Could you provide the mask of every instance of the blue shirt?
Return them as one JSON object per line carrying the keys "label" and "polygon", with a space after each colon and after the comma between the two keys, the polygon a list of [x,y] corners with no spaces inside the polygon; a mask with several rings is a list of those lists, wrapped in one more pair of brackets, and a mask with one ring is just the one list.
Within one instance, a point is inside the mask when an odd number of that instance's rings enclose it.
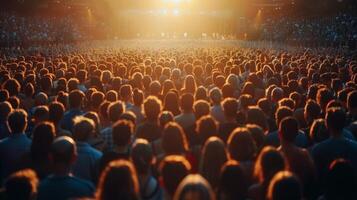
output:
{"label": "blue shirt", "polygon": [[73,174],[78,177],[89,181],[95,182],[99,174],[99,163],[102,156],[102,152],[99,151],[89,145],[88,143],[84,142],[77,142],[77,153],[78,153],[76,162],[73,164],[72,169]]}
{"label": "blue shirt", "polygon": [[[279,147],[280,145],[280,140],[279,135],[277,130],[272,132],[271,132],[266,135],[265,140],[265,145],[270,145],[275,147]],[[294,143],[299,147],[303,148],[307,148],[308,144],[308,139],[304,132],[300,130],[299,131],[299,132],[295,139]]]}
{"label": "blue shirt", "polygon": [[10,134],[10,136],[2,140],[0,140],[0,180],[5,178],[13,172],[17,170],[19,167],[19,163],[23,158],[24,155],[30,151],[31,144],[31,140],[23,133],[17,133],[15,134]]}
{"label": "blue shirt", "polygon": [[64,176],[59,176],[51,175],[46,178],[40,183],[38,191],[38,195],[37,200],[66,200],[71,198],[92,197],[94,193],[95,189],[92,183],[70,175]]}
{"label": "blue shirt", "polygon": [[65,112],[63,118],[61,122],[61,127],[66,130],[72,131],[73,126],[74,122],[73,124],[73,119],[77,116],[83,115],[85,113],[82,110],[78,109],[70,109],[69,111]]}

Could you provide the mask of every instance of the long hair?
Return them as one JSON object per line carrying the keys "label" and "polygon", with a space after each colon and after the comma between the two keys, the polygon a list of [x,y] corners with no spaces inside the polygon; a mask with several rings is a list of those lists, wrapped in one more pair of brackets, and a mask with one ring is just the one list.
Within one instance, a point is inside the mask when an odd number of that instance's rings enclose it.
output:
{"label": "long hair", "polygon": [[132,200],[137,200],[140,198],[138,178],[136,172],[132,163],[128,161],[124,160],[117,160],[109,163],[109,164],[105,169],[101,175],[99,182],[98,187],[96,194],[96,200],[115,200],[119,199]]}

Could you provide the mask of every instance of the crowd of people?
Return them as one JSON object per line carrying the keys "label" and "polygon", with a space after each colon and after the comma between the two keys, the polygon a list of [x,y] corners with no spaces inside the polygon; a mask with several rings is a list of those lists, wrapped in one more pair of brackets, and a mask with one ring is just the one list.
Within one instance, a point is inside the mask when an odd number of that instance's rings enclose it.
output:
{"label": "crowd of people", "polygon": [[329,46],[344,44],[352,40],[357,41],[357,18],[355,15],[345,14],[346,13],[334,16],[330,16],[324,17],[319,16],[308,18],[293,18],[289,17],[273,18],[269,18],[265,20],[262,24],[262,33],[261,38],[265,40],[282,41],[301,43],[306,44],[304,45],[314,43],[322,45]]}
{"label": "crowd of people", "polygon": [[43,200],[82,199],[110,200],[115,199],[176,199],[228,200],[251,199],[255,200],[348,199],[356,198],[357,146],[357,70],[356,55],[349,53],[335,53],[323,49],[290,51],[241,48],[237,47],[167,48],[140,48],[134,49],[108,49],[99,53],[91,50],[51,55],[34,55],[0,56],[0,169],[1,197],[8,200],[33,199]]}
{"label": "crowd of people", "polygon": [[14,44],[22,45],[25,43],[31,43],[32,45],[36,43],[60,43],[77,40],[82,40],[86,38],[86,36],[81,30],[81,26],[75,22],[71,16],[56,17],[30,16],[23,16],[16,13],[12,13],[2,12],[0,15],[0,45],[6,46],[7,45],[16,45]]}

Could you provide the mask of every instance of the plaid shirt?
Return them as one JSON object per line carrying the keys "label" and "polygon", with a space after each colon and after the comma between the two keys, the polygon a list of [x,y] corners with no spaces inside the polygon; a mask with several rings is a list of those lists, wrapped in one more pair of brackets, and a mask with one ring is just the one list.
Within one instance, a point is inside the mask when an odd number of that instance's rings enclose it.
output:
{"label": "plaid shirt", "polygon": [[112,135],[112,127],[110,126],[106,128],[101,131],[101,135],[104,141],[104,149],[105,151],[109,151],[113,149],[114,145]]}

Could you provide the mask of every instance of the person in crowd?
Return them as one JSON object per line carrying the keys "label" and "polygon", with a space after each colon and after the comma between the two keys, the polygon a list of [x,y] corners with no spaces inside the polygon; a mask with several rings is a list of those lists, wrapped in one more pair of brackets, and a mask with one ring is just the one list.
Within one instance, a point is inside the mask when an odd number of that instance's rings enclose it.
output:
{"label": "person in crowd", "polygon": [[88,143],[90,138],[93,133],[94,135],[95,126],[94,121],[90,119],[83,116],[77,116],[74,120],[73,133],[73,137],[76,142],[76,146],[77,152],[76,160],[72,166],[72,171],[74,175],[80,178],[96,183],[96,179],[99,173],[99,162],[102,156],[102,152],[99,151],[94,148]]}
{"label": "person in crowd", "polygon": [[210,100],[212,105],[210,109],[210,114],[220,123],[226,122],[225,121],[225,117],[221,103],[222,97],[222,96],[221,92],[219,88],[212,88],[209,93]]}
{"label": "person in crowd", "polygon": [[272,200],[281,200],[286,199],[297,200],[301,200],[303,195],[302,194],[302,188],[300,183],[298,179],[295,175],[288,171],[280,171],[273,177],[270,183],[268,188],[267,199]]}
{"label": "person in crowd", "polygon": [[187,199],[194,198],[198,200],[214,200],[215,196],[213,190],[207,181],[201,175],[197,174],[192,174],[186,176],[179,185],[173,199],[176,200],[182,200]]}
{"label": "person in crowd", "polygon": [[142,124],[138,126],[136,132],[135,136],[138,138],[142,138],[147,140],[150,142],[152,142],[160,138],[162,130],[161,130],[158,119],[160,114],[162,110],[162,106],[161,102],[157,97],[153,96],[149,96],[144,102],[144,111],[146,119],[145,120]]}
{"label": "person in crowd", "polygon": [[72,175],[71,170],[73,164],[76,160],[77,155],[77,151],[76,144],[74,140],[67,136],[62,136],[55,139],[51,147],[51,154],[53,161],[53,170],[52,174],[43,180],[39,185],[38,189],[38,193],[37,200],[46,200],[48,199],[59,200],[74,198],[93,197],[95,189],[93,184],[90,182]]}
{"label": "person in crowd", "polygon": [[76,116],[83,115],[84,113],[82,109],[83,102],[84,98],[84,94],[82,91],[78,90],[74,90],[70,92],[68,97],[69,109],[66,113],[65,111],[61,124],[61,127],[66,130],[71,131],[72,131],[73,125],[73,120]]}
{"label": "person in crowd", "polygon": [[144,117],[145,118],[142,110],[142,106],[144,99],[144,94],[141,90],[137,89],[134,89],[133,94],[133,104],[129,110],[133,112],[135,114],[136,118],[136,124],[140,124],[144,121]]}
{"label": "person in crowd", "polygon": [[19,109],[14,109],[9,115],[7,119],[7,124],[10,132],[9,136],[1,140],[0,141],[0,181],[2,182],[9,175],[19,169],[21,161],[23,156],[30,152],[31,146],[32,141],[25,135],[25,131],[27,127],[27,119],[28,117],[26,111]]}
{"label": "person in crowd", "polygon": [[225,120],[224,122],[219,124],[218,132],[221,139],[225,142],[227,142],[227,140],[229,137],[231,133],[238,125],[236,118],[237,118],[238,104],[237,100],[232,98],[226,98],[222,103],[223,110],[224,112]]}
{"label": "person in crowd", "polygon": [[112,124],[114,124],[120,117],[125,111],[125,109],[124,104],[120,101],[115,101],[117,102],[113,102],[108,105],[107,112],[108,117],[111,123],[111,125],[103,129],[100,134],[104,140],[104,149],[105,151],[109,151],[113,149],[114,147],[114,145],[112,133]]}
{"label": "person in crowd", "polygon": [[183,179],[191,172],[191,166],[190,164],[185,157],[182,156],[172,155],[171,156],[167,156],[162,160],[160,164],[159,169],[161,175],[161,179],[163,183],[164,195],[164,199],[172,199],[176,191],[178,186]]}
{"label": "person in crowd", "polygon": [[242,200],[247,198],[247,194],[249,182],[247,175],[244,171],[242,167],[238,162],[233,160],[228,160],[222,167],[220,174],[217,196],[218,199],[227,200],[234,200],[232,199],[238,200],[242,199]]}
{"label": "person in crowd", "polygon": [[104,153],[100,161],[100,171],[104,170],[108,163],[109,163],[114,160],[122,159],[129,160],[130,156],[130,146],[133,141],[134,130],[134,126],[132,122],[127,120],[118,120],[117,122],[113,124],[112,129],[112,135],[113,139],[114,147],[112,150],[104,152]]}
{"label": "person in crowd", "polygon": [[158,181],[157,181],[153,175],[151,168],[154,162],[154,157],[152,149],[150,144],[146,140],[142,139],[137,139],[134,143],[131,150],[131,159],[135,167],[138,177],[140,188],[140,193],[141,199],[155,200],[159,200],[163,199],[163,192]]}
{"label": "person in crowd", "polygon": [[175,116],[175,122],[176,122],[184,129],[186,133],[192,133],[192,131],[191,131],[194,127],[194,126],[196,119],[195,115],[193,111],[194,98],[192,94],[190,93],[186,93],[181,96],[180,101],[181,114]]}
{"label": "person in crowd", "polygon": [[96,200],[108,200],[121,199],[140,200],[140,191],[138,179],[135,169],[132,163],[128,161],[124,160],[117,160],[110,162],[101,175],[98,186],[96,194]]}
{"label": "person in crowd", "polygon": [[5,198],[8,200],[31,200],[36,199],[38,190],[37,188],[39,183],[39,181],[34,171],[30,169],[25,169],[16,172],[10,175],[6,180],[4,185],[5,191]]}

